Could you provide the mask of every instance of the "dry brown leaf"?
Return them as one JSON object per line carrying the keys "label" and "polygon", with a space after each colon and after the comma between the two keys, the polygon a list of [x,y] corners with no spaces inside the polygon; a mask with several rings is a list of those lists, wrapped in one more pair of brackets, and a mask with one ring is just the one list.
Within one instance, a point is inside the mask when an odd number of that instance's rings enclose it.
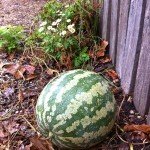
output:
{"label": "dry brown leaf", "polygon": [[29,65],[25,65],[22,67],[24,67],[26,71],[28,71],[29,74],[34,74],[35,68],[34,66]]}
{"label": "dry brown leaf", "polygon": [[104,51],[97,51],[96,53],[96,57],[99,57],[97,58],[102,57],[106,54],[105,53]]}
{"label": "dry brown leaf", "polygon": [[32,144],[31,142],[30,144],[25,146],[25,150],[31,150]]}
{"label": "dry brown leaf", "polygon": [[5,125],[5,129],[11,134],[12,134],[17,131],[19,130],[19,124],[15,122],[10,122],[6,127]]}
{"label": "dry brown leaf", "polygon": [[91,58],[94,58],[95,56],[94,51],[93,50],[89,50],[89,53],[88,53]]}
{"label": "dry brown leaf", "polygon": [[101,60],[102,63],[106,63],[111,62],[111,58],[107,57],[106,57],[102,59]]}
{"label": "dry brown leaf", "polygon": [[47,74],[51,76],[52,75],[55,73],[59,73],[57,72],[59,71],[48,68],[46,71]]}
{"label": "dry brown leaf", "polygon": [[65,65],[69,70],[72,69],[72,60],[70,55],[68,54],[64,54],[66,53],[62,54],[61,59],[61,64]]}
{"label": "dry brown leaf", "polygon": [[14,75],[19,68],[21,66],[17,63],[15,64],[6,64],[3,66],[4,70],[4,73],[9,73],[13,75]]}
{"label": "dry brown leaf", "polygon": [[118,75],[114,70],[110,69],[106,72],[107,74],[107,75],[113,79],[113,80],[118,79]]}
{"label": "dry brown leaf", "polygon": [[36,78],[38,76],[34,74],[30,74],[28,75],[27,76],[25,80],[28,81]]}
{"label": "dry brown leaf", "polygon": [[16,79],[20,79],[24,77],[23,75],[26,70],[23,66],[19,67],[18,69],[14,75]]}
{"label": "dry brown leaf", "polygon": [[101,45],[96,45],[95,49],[94,47],[95,50],[89,50],[89,55],[91,58],[95,58],[96,56],[96,58],[103,57],[105,54],[105,48],[107,47],[108,43],[108,42],[104,40],[99,44]]}
{"label": "dry brown leaf", "polygon": [[129,131],[142,131],[144,133],[150,134],[150,125],[144,125],[146,124],[141,125],[137,125],[134,124],[130,125],[125,125],[124,127],[124,131],[128,132]]}
{"label": "dry brown leaf", "polygon": [[38,150],[48,150],[46,149],[52,150],[52,145],[49,141],[48,143],[47,140],[42,139],[37,136],[30,138],[30,142],[31,141],[33,145],[32,144],[32,148],[36,148]]}
{"label": "dry brown leaf", "polygon": [[108,45],[108,41],[103,40],[100,45],[100,49],[101,51],[105,51],[105,50]]}

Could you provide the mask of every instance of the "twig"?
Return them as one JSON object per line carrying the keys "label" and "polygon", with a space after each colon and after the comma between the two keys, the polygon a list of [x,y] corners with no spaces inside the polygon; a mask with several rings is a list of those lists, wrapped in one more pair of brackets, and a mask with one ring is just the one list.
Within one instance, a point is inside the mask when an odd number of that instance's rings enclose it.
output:
{"label": "twig", "polygon": [[119,115],[124,102],[126,97],[125,98],[125,94],[124,93],[123,99],[118,110],[117,116],[117,120],[118,120],[120,116]]}
{"label": "twig", "polygon": [[34,132],[39,133],[37,131],[29,121],[23,116],[21,116],[27,123],[33,130]]}
{"label": "twig", "polygon": [[136,145],[140,145],[149,144],[150,142],[145,142],[145,141],[144,139],[143,143],[139,143],[129,142],[125,140],[119,135],[117,127],[119,126],[116,126],[116,134],[120,140],[124,142],[125,143],[131,145],[129,144]]}

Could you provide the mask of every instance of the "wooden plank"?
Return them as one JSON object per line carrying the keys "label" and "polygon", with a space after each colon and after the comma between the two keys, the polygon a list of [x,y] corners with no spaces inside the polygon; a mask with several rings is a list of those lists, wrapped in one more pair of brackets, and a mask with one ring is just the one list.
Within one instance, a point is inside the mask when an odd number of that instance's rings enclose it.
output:
{"label": "wooden plank", "polygon": [[150,109],[149,107],[149,112],[147,116],[147,124],[150,125]]}
{"label": "wooden plank", "polygon": [[120,0],[120,2],[119,0],[120,4],[119,8],[120,6],[119,10],[120,8],[119,17],[118,32],[117,43],[117,47],[116,62],[116,69],[120,77],[121,78],[122,78],[121,74],[123,65],[124,65],[122,60],[125,52],[125,47],[126,35],[128,20],[128,15],[130,3],[130,0]]}
{"label": "wooden plank", "polygon": [[108,41],[108,36],[107,38],[108,32],[108,26],[109,20],[108,22],[109,8],[109,3],[110,5],[109,1],[111,0],[104,0],[103,3],[103,15],[102,28],[102,37],[103,39],[107,39]]}
{"label": "wooden plank", "polygon": [[[103,7],[104,4],[102,0],[100,0],[101,8],[100,7],[99,16],[99,33],[98,33],[100,37],[102,37],[102,33],[103,25],[103,17],[104,5]],[[99,0],[98,0],[98,1],[99,1]]]}
{"label": "wooden plank", "polygon": [[116,42],[118,25],[117,21],[118,23],[118,16],[119,14],[118,9],[119,11],[118,4],[118,0],[112,0],[111,3],[111,19],[110,23],[111,21],[110,30],[110,38],[109,42],[110,46],[110,56],[114,65],[115,65],[116,51]]}
{"label": "wooden plank", "polygon": [[123,65],[121,66],[122,68],[121,74],[122,74],[121,84],[123,89],[126,94],[128,94],[133,91],[134,87],[135,80],[137,68],[139,57],[140,48],[141,38],[142,35],[139,33],[142,33],[144,17],[142,16],[144,15],[145,3],[142,3],[147,1],[143,0],[131,0],[130,7],[129,15],[128,20],[128,25],[127,30],[126,41],[124,50],[124,54],[121,61],[122,61]]}
{"label": "wooden plank", "polygon": [[141,50],[139,60],[137,73],[135,86],[134,93],[134,102],[136,109],[141,113],[139,114],[144,115],[148,113],[150,106],[150,16],[149,18],[150,10],[150,1],[148,0],[146,2],[145,16],[144,19],[144,25],[142,39]]}

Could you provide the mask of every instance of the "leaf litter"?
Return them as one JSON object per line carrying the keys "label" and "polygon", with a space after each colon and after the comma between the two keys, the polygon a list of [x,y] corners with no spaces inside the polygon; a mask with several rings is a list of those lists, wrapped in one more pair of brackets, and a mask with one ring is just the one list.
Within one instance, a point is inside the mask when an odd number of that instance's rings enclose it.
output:
{"label": "leaf litter", "polygon": [[[62,56],[62,62],[65,68],[61,68],[58,64],[47,60],[46,64],[42,63],[38,64],[33,63],[32,57],[26,57],[21,53],[16,55],[15,53],[11,54],[0,52],[0,94],[0,149],[21,150],[50,150],[57,149],[57,147],[53,147],[53,145],[45,138],[40,135],[38,131],[37,125],[35,119],[35,107],[37,99],[40,93],[43,88],[49,81],[51,79],[63,70],[72,69],[70,56]],[[119,78],[112,65],[110,57],[106,53],[106,48],[108,45],[108,41],[103,40],[91,50],[89,50],[89,55],[92,60],[92,65],[93,71],[99,73],[105,77],[109,82],[114,93],[117,101],[119,113],[118,114],[116,123],[112,132],[106,139],[106,140],[91,149],[92,150],[97,150],[130,149],[130,150],[134,149],[138,150],[145,149],[150,149],[150,126],[146,124],[145,118],[139,115],[137,111],[135,110],[132,97],[124,95],[120,87],[120,82]]]}
{"label": "leaf litter", "polygon": [[[34,114],[36,102],[39,95],[44,86],[48,83],[50,79],[57,75],[57,73],[62,71],[57,66],[51,67],[53,62],[48,61],[46,67],[44,63],[39,65],[33,65],[32,61],[27,61],[27,59],[23,59],[20,57],[26,57],[21,54],[18,56],[14,55],[14,59],[20,63],[14,64],[9,65],[10,61],[7,61],[8,65],[3,66],[1,72],[3,72],[1,78],[2,82],[0,99],[7,101],[1,105],[0,110],[0,119],[2,123],[0,125],[0,143],[2,144],[1,149],[18,149],[20,150],[25,149],[38,150],[42,149],[45,150],[58,149],[52,146],[51,142],[50,142],[39,134],[37,126],[35,119],[35,114]],[[124,95],[120,87],[120,83],[119,78],[117,74],[111,66],[110,60],[107,54],[106,54],[100,58],[96,58],[96,62],[93,57],[92,65],[94,69],[92,70],[103,75],[110,83],[111,87],[114,92],[118,105],[119,113],[119,117],[117,117],[117,121],[113,131],[104,142],[90,149],[92,150],[103,149],[108,149],[123,148],[129,149],[132,147],[141,149],[142,147],[146,147],[150,140],[149,135],[149,126],[145,124],[145,118],[141,117],[136,111],[133,105],[132,97],[124,96]],[[22,68],[26,69],[22,72],[23,78],[16,78],[15,73]],[[98,67],[101,67],[102,71],[99,71]],[[27,81],[27,75],[31,77]],[[109,59],[109,61],[100,61],[102,60]],[[1,61],[5,61],[6,57]],[[7,84],[3,84],[6,80]],[[11,70],[7,71],[8,67]],[[11,101],[8,104],[7,100]]]}

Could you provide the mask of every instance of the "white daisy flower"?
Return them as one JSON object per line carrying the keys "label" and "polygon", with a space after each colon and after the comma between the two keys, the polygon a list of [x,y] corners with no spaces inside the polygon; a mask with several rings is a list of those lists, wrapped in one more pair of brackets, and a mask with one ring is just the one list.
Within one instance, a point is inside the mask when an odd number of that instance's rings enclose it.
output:
{"label": "white daisy flower", "polygon": [[47,29],[50,30],[54,27],[51,26],[48,26]]}
{"label": "white daisy flower", "polygon": [[75,31],[74,24],[70,24],[72,25],[68,25],[67,28],[71,33],[75,33],[76,29]]}
{"label": "white daisy flower", "polygon": [[65,16],[64,12],[62,15],[61,13],[61,16]]}
{"label": "white daisy flower", "polygon": [[67,22],[70,23],[71,21],[71,19],[67,19]]}
{"label": "white daisy flower", "polygon": [[65,31],[63,31],[59,34],[63,36],[66,35],[67,32]]}
{"label": "white daisy flower", "polygon": [[60,10],[59,10],[57,11],[56,12],[56,13],[60,13]]}
{"label": "white daisy flower", "polygon": [[41,27],[46,25],[47,23],[47,21],[45,21],[41,23],[40,26]]}
{"label": "white daisy flower", "polygon": [[54,28],[52,28],[51,31],[55,32],[58,31]]}
{"label": "white daisy flower", "polygon": [[57,24],[57,22],[52,22],[52,26],[56,26]]}
{"label": "white daisy flower", "polygon": [[68,8],[69,6],[70,5],[66,5],[65,8]]}
{"label": "white daisy flower", "polygon": [[57,19],[56,21],[57,23],[61,22],[62,19]]}
{"label": "white daisy flower", "polygon": [[40,33],[44,31],[44,27],[40,27],[38,31],[40,32]]}
{"label": "white daisy flower", "polygon": [[76,30],[73,28],[69,28],[71,29],[67,29],[72,33],[75,33]]}

